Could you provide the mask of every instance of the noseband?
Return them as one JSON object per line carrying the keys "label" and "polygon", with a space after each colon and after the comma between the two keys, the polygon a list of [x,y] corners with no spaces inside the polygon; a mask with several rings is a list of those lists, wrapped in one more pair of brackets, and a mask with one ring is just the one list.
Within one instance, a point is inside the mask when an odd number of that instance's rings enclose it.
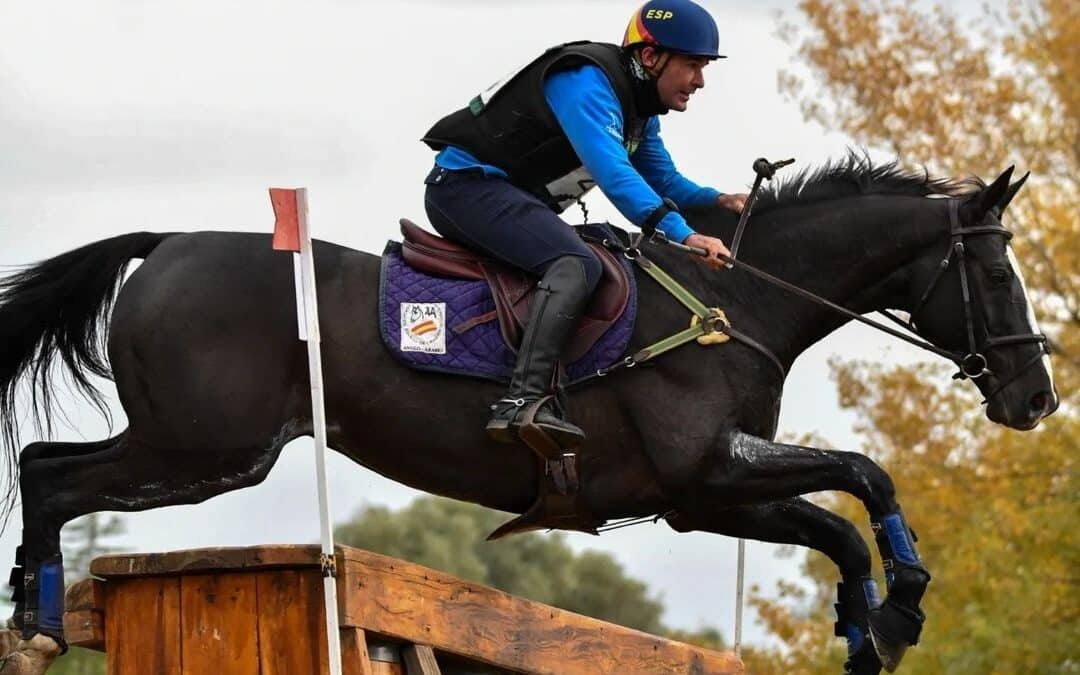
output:
{"label": "noseband", "polygon": [[887,311],[882,313],[918,335],[915,322],[938,283],[955,260],[960,276],[968,349],[967,353],[938,351],[942,355],[951,359],[960,369],[952,378],[975,380],[985,375],[997,376],[988,367],[987,353],[994,348],[1006,345],[1030,343],[1040,343],[1040,351],[1006,377],[999,377],[998,385],[986,397],[984,404],[1015,380],[1049,352],[1046,335],[1041,333],[1024,333],[1001,336],[990,336],[988,329],[981,345],[977,344],[974,326],[974,309],[966,263],[965,236],[995,235],[1004,237],[1007,241],[1012,239],[1013,233],[1004,227],[994,226],[961,227],[958,216],[959,204],[958,199],[950,199],[948,206],[949,212],[950,240],[949,247],[934,276],[910,314],[910,320],[906,321]]}

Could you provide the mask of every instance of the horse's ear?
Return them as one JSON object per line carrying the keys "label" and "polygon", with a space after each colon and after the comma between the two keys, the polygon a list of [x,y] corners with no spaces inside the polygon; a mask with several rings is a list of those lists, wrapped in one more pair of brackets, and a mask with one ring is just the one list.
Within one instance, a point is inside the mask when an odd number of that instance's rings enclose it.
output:
{"label": "horse's ear", "polygon": [[979,221],[988,213],[1000,204],[1009,189],[1009,183],[1015,167],[1011,166],[976,196],[972,203],[974,220]]}
{"label": "horse's ear", "polygon": [[1000,212],[1004,212],[1005,210],[1016,194],[1030,176],[1030,171],[1022,176],[1018,181],[1009,186],[1001,200],[997,206]]}

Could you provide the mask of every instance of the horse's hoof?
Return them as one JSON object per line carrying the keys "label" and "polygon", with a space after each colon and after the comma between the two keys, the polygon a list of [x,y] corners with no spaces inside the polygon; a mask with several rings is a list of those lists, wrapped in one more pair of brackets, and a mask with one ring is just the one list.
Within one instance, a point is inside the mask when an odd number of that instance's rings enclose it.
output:
{"label": "horse's hoof", "polygon": [[875,646],[872,643],[872,639],[867,639],[855,653],[850,655],[844,665],[844,675],[879,675],[882,669],[882,663],[877,654]]}
{"label": "horse's hoof", "polygon": [[850,655],[847,661],[843,662],[843,675],[879,675],[881,672],[881,659],[878,659],[877,652],[872,644],[873,640],[867,639],[865,644],[861,649]]}
{"label": "horse's hoof", "polygon": [[43,675],[53,662],[61,654],[61,646],[52,638],[40,633],[35,635],[29,640],[20,640],[15,646],[14,651],[0,658],[0,675]]}
{"label": "horse's hoof", "polygon": [[886,599],[886,601],[870,611],[868,619],[872,643],[884,669],[891,673],[895,671],[909,646],[917,644],[925,617],[919,609],[912,610],[901,606],[891,599]]}
{"label": "horse's hoof", "polygon": [[890,673],[895,672],[903,658],[909,645],[888,643],[881,640],[872,629],[871,631],[871,638],[874,648],[883,668]]}

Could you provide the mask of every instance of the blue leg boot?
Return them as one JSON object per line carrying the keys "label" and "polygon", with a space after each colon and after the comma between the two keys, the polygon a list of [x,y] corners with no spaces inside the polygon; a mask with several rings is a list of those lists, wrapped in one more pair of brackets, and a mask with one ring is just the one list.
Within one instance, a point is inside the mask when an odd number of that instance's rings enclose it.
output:
{"label": "blue leg boot", "polygon": [[914,536],[900,512],[896,511],[871,524],[885,568],[888,592],[885,601],[876,608],[870,610],[869,622],[871,635],[875,649],[885,669],[890,672],[895,671],[908,647],[917,644],[925,618],[919,604],[931,577],[916,552]]}
{"label": "blue leg boot", "polygon": [[852,581],[838,583],[837,592],[835,635],[846,638],[848,649],[848,657],[844,665],[844,675],[878,675],[882,667],[869,634],[868,616],[871,609],[876,608],[880,603],[877,584],[872,577],[861,577]]}
{"label": "blue leg boot", "polygon": [[47,559],[36,567],[37,571],[30,571],[35,567],[32,563],[28,565],[24,577],[24,610],[22,616],[22,636],[24,640],[29,640],[39,633],[54,639],[61,647],[61,654],[66,652],[68,647],[64,638],[63,623],[65,600],[64,572],[61,555],[57,555]]}

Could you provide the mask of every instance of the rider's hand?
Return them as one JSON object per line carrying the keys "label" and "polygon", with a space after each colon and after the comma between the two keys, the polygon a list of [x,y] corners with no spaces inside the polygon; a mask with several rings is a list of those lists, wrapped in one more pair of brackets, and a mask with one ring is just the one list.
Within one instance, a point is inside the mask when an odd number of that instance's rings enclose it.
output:
{"label": "rider's hand", "polygon": [[718,256],[723,255],[730,256],[730,252],[720,239],[697,233],[693,233],[682,242],[688,246],[692,246],[704,249],[708,252],[708,256],[700,259],[706,264],[715,269],[722,267],[726,261]]}
{"label": "rider's hand", "polygon": [[745,205],[748,195],[743,193],[733,193],[720,195],[717,200],[717,205],[722,208],[726,208],[740,215]]}

